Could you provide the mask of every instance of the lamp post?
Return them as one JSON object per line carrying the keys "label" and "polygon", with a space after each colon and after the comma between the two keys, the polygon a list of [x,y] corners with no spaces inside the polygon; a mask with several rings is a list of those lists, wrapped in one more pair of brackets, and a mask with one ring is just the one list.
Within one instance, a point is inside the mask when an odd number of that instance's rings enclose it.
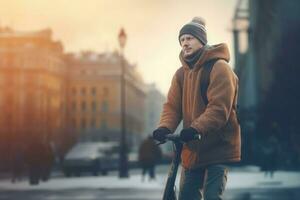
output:
{"label": "lamp post", "polygon": [[121,52],[120,56],[121,66],[120,86],[121,92],[120,96],[121,102],[121,131],[120,146],[119,167],[119,177],[121,178],[125,178],[129,177],[128,168],[128,160],[127,153],[128,147],[127,149],[126,132],[126,90],[125,83],[126,85],[125,76],[124,55],[123,53],[127,37],[127,36],[123,28],[121,28],[118,37]]}

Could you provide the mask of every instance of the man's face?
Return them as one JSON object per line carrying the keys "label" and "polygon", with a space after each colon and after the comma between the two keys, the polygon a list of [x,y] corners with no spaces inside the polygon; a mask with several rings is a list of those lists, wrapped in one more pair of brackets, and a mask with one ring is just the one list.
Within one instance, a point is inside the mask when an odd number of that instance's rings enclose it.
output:
{"label": "man's face", "polygon": [[182,48],[183,56],[185,58],[191,55],[201,48],[203,47],[202,43],[197,39],[193,36],[189,34],[183,34],[180,38],[180,44]]}

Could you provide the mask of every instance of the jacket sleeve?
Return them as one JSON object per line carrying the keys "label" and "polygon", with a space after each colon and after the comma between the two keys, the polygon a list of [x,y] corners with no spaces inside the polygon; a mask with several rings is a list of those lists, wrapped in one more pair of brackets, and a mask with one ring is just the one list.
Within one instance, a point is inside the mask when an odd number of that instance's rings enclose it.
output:
{"label": "jacket sleeve", "polygon": [[224,126],[227,122],[230,115],[235,96],[237,84],[237,79],[233,71],[225,61],[221,60],[221,61],[216,62],[215,66],[214,66],[210,75],[210,83],[207,92],[208,104],[204,112],[197,118],[192,122],[191,126],[196,129],[202,134],[206,135],[205,134],[217,131]]}
{"label": "jacket sleeve", "polygon": [[167,99],[163,106],[163,110],[160,117],[159,127],[165,127],[174,132],[182,119],[182,91],[179,79],[177,73],[178,75],[179,70],[178,70],[173,77],[172,82],[170,88],[168,92]]}

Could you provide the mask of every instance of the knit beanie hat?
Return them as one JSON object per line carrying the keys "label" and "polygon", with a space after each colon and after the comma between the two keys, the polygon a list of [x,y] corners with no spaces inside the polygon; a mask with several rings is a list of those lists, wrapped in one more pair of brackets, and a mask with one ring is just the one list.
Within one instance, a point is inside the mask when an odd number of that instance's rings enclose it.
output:
{"label": "knit beanie hat", "polygon": [[184,34],[188,34],[192,35],[196,38],[204,45],[208,44],[207,43],[207,36],[206,32],[205,23],[204,19],[203,19],[199,17],[194,17],[191,22],[188,23],[184,25],[181,29],[179,33],[179,43],[180,41],[180,37]]}

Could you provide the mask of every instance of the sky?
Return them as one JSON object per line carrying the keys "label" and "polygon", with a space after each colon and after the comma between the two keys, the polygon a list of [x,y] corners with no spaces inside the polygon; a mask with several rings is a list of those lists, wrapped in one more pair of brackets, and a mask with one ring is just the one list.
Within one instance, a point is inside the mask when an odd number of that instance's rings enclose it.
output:
{"label": "sky", "polygon": [[202,16],[206,21],[206,26],[208,34],[208,44],[215,44],[223,42],[227,43],[231,54],[231,58],[233,58],[233,42],[231,30],[231,24],[237,0],[120,0],[0,0],[0,26],[9,26],[18,31],[35,31],[47,28],[51,28],[53,32],[53,39],[63,42],[65,52],[77,52],[85,50],[90,50],[98,52],[111,51],[119,50],[118,34],[122,26],[127,34],[127,42],[124,51],[125,56],[130,63],[137,65],[137,68],[143,77],[146,83],[155,83],[157,87],[162,93],[166,94],[170,85],[172,77],[177,69],[181,66],[179,59],[180,46],[178,40],[178,33],[182,26],[190,21],[195,16]]}

